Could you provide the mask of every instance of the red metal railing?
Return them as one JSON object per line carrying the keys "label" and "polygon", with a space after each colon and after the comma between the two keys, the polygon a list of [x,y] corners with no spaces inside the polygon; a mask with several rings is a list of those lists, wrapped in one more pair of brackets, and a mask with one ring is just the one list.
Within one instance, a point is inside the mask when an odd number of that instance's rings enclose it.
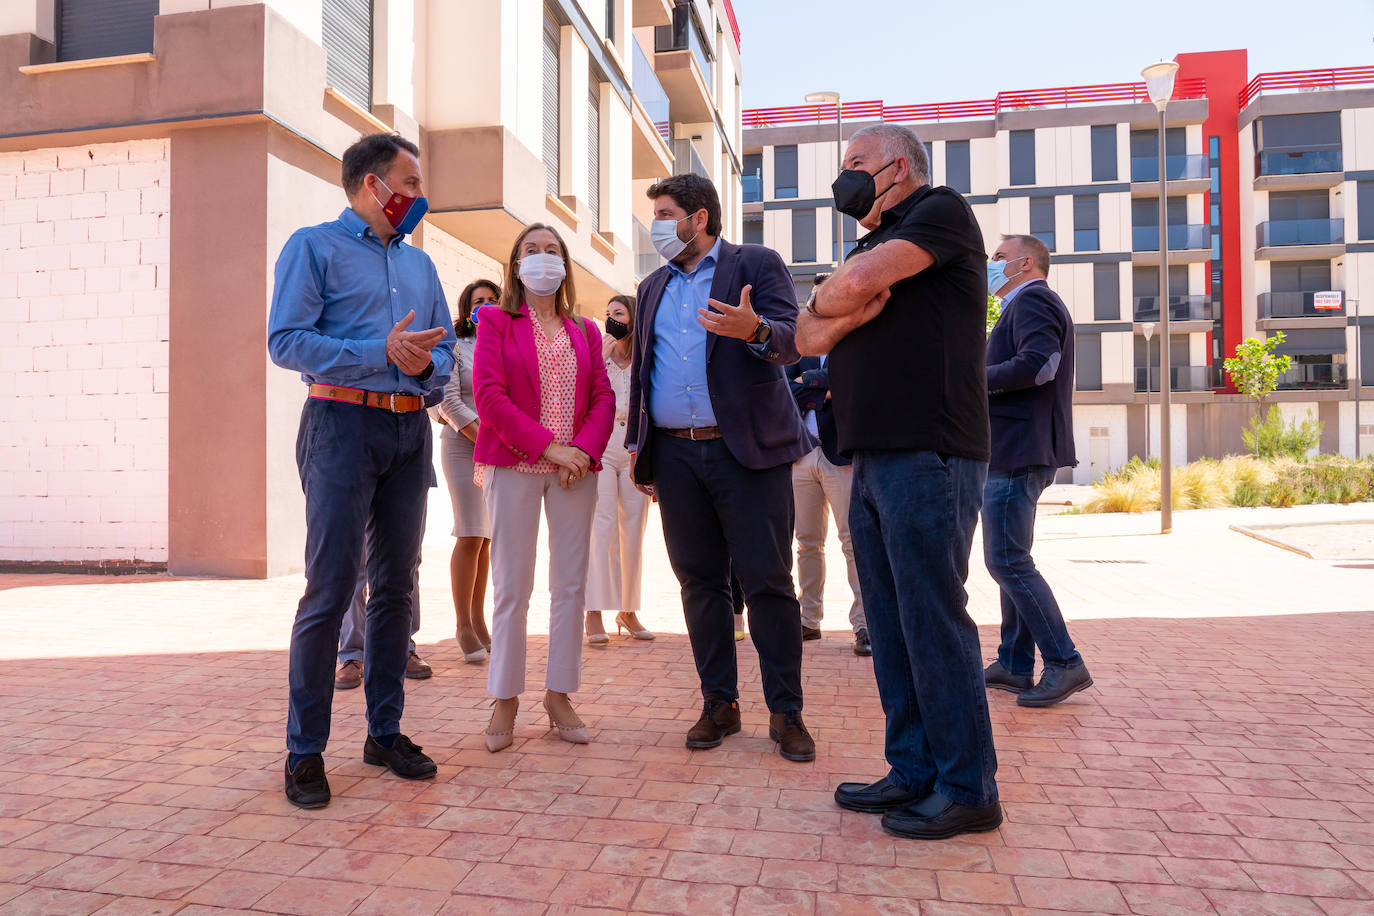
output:
{"label": "red metal railing", "polygon": [[1267,91],[1317,89],[1333,89],[1341,86],[1374,83],[1374,66],[1353,67],[1264,73],[1256,75],[1239,95],[1239,106],[1243,109],[1259,94]]}
{"label": "red metal railing", "polygon": [[722,0],[724,9],[727,15],[734,37],[737,48],[740,48],[740,30],[731,0]]}
{"label": "red metal railing", "polygon": [[[1143,82],[1001,92],[992,99],[909,105],[889,106],[880,101],[851,102],[842,104],[842,115],[846,119],[910,122],[993,117],[1003,111],[1020,109],[1116,102],[1142,102],[1150,100]],[[819,123],[834,117],[834,106],[822,104],[750,109],[743,111],[743,127],[756,127],[798,123]],[[1203,98],[1206,94],[1206,81],[1200,78],[1177,80],[1172,99]]]}

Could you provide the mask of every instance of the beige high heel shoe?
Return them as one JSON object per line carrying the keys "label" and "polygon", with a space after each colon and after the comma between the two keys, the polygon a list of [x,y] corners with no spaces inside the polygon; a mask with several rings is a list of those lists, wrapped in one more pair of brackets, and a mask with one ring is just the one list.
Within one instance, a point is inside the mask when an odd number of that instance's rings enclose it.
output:
{"label": "beige high heel shoe", "polygon": [[615,620],[618,636],[621,631],[627,631],[634,639],[641,640],[652,640],[656,639],[655,634],[643,628],[635,629],[634,624],[635,622],[632,617],[624,612],[620,612],[616,616]]}
{"label": "beige high heel shoe", "polygon": [[579,720],[575,720],[575,724],[566,724],[559,722],[550,704],[550,696],[553,692],[546,692],[543,703],[550,722],[550,727],[557,730],[561,739],[574,744],[589,744],[589,739],[585,725]]}
{"label": "beige high heel shoe", "polygon": [[[518,712],[519,698],[515,697],[508,700],[498,698],[493,700],[493,711],[491,719],[487,728],[483,733],[484,740],[488,751],[494,753],[510,746],[513,742],[513,736],[515,721]],[[498,725],[498,718],[503,711],[506,701],[512,704],[508,726],[502,730],[494,727]]]}

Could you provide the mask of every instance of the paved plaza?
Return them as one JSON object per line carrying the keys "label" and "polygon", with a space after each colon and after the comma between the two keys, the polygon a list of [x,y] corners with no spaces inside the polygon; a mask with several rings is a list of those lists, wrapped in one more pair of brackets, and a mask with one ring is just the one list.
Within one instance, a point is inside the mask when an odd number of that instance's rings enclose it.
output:
{"label": "paved plaza", "polygon": [[[649,528],[644,622],[660,634],[653,644],[614,638],[609,649],[584,651],[583,689],[574,698],[594,740],[581,748],[558,741],[537,714],[548,599],[535,594],[530,681],[511,750],[489,755],[479,739],[489,713],[484,666],[465,666],[454,642],[447,588],[447,495],[436,490],[422,569],[421,654],[435,666],[434,679],[408,683],[405,730],[441,764],[437,780],[411,784],[361,762],[363,692],[339,692],[327,761],[335,801],[320,812],[296,811],[281,796],[288,630],[303,580],[234,581],[0,575],[0,913],[564,914],[633,911],[688,914],[1069,913],[1374,914],[1374,713],[1374,545],[1345,545],[1313,560],[1231,527],[1351,522],[1304,529],[1303,545],[1367,529],[1374,506],[1178,512],[1173,536],[1157,536],[1158,516],[1041,515],[1036,550],[1095,678],[1095,687],[1050,710],[1020,709],[1008,693],[990,695],[1006,821],[998,831],[939,843],[894,840],[881,832],[877,817],[840,811],[830,797],[838,780],[880,777],[883,720],[869,660],[853,656],[844,623],[847,598],[837,548],[832,542],[825,639],[805,644],[806,720],[818,742],[814,764],[784,762],[769,742],[753,646],[739,643],[744,731],[713,751],[688,752],[681,742],[700,709],[695,674],[656,519]],[[976,548],[968,591],[987,655],[996,647],[997,596]]]}

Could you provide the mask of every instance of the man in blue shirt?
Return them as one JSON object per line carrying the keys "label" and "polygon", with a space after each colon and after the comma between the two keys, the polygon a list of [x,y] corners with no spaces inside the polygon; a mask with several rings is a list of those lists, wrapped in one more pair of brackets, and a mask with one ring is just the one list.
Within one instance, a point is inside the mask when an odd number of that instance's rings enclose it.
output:
{"label": "man in blue shirt", "polygon": [[627,433],[635,484],[658,497],[668,557],[680,582],[685,617],[704,700],[702,716],[686,735],[687,748],[712,748],[741,729],[730,577],[733,568],[749,606],[749,629],[759,655],[770,734],[785,759],[814,760],[815,746],[802,721],[800,609],[791,577],[793,520],[791,464],[817,445],[803,425],[782,367],[798,360],[793,335],[798,312],[793,283],[779,254],[759,245],[733,245],[721,239],[720,199],[708,179],[687,173],[661,181],[647,191],[654,204],[654,243],[669,263],[646,278],[639,287]]}
{"label": "man in blue shirt", "polygon": [[322,807],[331,800],[322,757],[329,735],[335,652],[365,546],[369,590],[364,659],[368,733],[362,758],[412,780],[433,777],[436,764],[400,731],[409,638],[413,581],[422,535],[425,502],[433,474],[430,426],[424,404],[442,391],[453,366],[454,331],[436,269],[427,255],[403,241],[426,212],[417,146],[395,134],[377,134],[360,139],[343,154],[342,181],[350,205],[337,220],[294,232],[278,258],[269,324],[269,351],[274,363],[299,372],[309,388],[297,440],[297,462],[307,503],[306,586],[291,635],[285,791],[289,801],[302,808]]}

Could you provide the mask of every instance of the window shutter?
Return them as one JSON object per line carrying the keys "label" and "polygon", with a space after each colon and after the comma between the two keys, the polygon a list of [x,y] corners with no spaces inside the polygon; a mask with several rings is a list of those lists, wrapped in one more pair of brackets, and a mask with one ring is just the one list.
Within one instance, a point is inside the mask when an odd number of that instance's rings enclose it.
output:
{"label": "window shutter", "polygon": [[542,156],[546,169],[546,185],[548,193],[555,196],[559,195],[559,98],[560,70],[559,54],[560,44],[559,26],[556,20],[546,12],[544,23],[543,80],[543,145]]}
{"label": "window shutter", "polygon": [[80,60],[154,51],[153,21],[159,11],[159,0],[60,0],[57,22],[57,56],[59,61]]}
{"label": "window shutter", "polygon": [[591,229],[601,232],[600,209],[600,183],[599,178],[601,153],[600,148],[599,84],[594,71],[589,77],[588,120],[588,192],[591,217]]}
{"label": "window shutter", "polygon": [[372,0],[322,0],[322,42],[327,55],[327,84],[364,109],[370,111],[372,99],[372,41],[373,35]]}

